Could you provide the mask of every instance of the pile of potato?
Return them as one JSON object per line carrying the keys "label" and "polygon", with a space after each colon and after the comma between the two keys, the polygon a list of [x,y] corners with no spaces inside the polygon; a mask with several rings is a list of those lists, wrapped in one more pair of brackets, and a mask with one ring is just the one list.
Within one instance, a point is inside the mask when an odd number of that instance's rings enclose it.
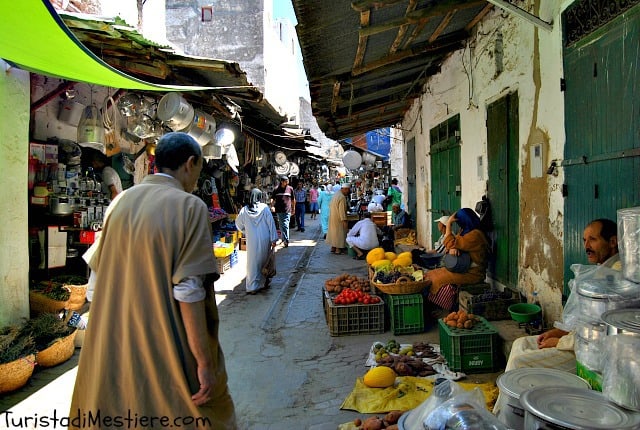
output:
{"label": "pile of potato", "polygon": [[357,291],[361,291],[366,292],[370,291],[370,284],[368,278],[362,278],[352,275],[344,273],[334,278],[325,281],[325,287],[328,292],[340,293],[343,289],[350,288]]}
{"label": "pile of potato", "polygon": [[468,314],[465,310],[460,310],[456,312],[452,312],[443,319],[443,322],[448,326],[453,328],[466,329],[470,329],[474,327],[476,323],[480,322],[479,318],[473,314]]}
{"label": "pile of potato", "polygon": [[363,421],[359,418],[355,419],[353,423],[358,429],[365,430],[380,430],[384,429],[389,430],[397,430],[398,426],[397,422],[404,412],[405,411],[399,411],[391,411],[381,418],[379,416],[375,416],[367,418]]}

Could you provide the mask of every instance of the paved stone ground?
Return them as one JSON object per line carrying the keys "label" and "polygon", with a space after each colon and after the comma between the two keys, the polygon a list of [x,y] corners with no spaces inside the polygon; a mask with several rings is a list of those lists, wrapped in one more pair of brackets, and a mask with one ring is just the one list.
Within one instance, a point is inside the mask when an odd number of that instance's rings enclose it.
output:
{"label": "paved stone ground", "polygon": [[[292,231],[290,247],[278,247],[277,257],[278,273],[270,289],[253,296],[244,294],[244,270],[247,253],[239,252],[239,264],[223,275],[216,285],[217,299],[221,317],[220,338],[226,358],[230,390],[236,406],[239,425],[242,430],[336,429],[338,425],[366,415],[339,408],[354,386],[355,380],[366,372],[365,363],[368,352],[374,340],[386,341],[393,338],[404,344],[419,341],[439,343],[438,331],[433,321],[427,321],[428,330],[424,333],[396,336],[390,332],[338,337],[330,336],[322,306],[322,287],[325,280],[345,272],[366,277],[366,263],[345,255],[337,256],[330,253],[322,238],[318,220],[310,220],[307,215],[305,233]],[[38,370],[24,388],[0,398],[0,411],[9,410],[13,417],[40,415],[67,415],[80,348],[72,359],[56,368]],[[511,320],[493,323],[505,338],[512,339],[523,333]],[[469,375],[469,380],[481,382],[495,379],[499,373]],[[0,415],[0,428],[5,428],[4,415]]]}

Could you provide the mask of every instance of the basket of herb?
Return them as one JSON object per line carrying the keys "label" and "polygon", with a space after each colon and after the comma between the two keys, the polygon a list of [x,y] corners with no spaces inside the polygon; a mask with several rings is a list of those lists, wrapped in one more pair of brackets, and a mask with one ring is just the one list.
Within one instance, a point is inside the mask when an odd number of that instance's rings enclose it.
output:
{"label": "basket of herb", "polygon": [[39,366],[44,367],[52,367],[66,361],[73,355],[75,348],[74,341],[77,331],[74,327],[69,327],[64,320],[59,318],[56,314],[44,313],[26,322],[23,332],[27,334],[33,338],[37,350],[36,357],[36,361]]}
{"label": "basket of herb", "polygon": [[70,296],[66,308],[67,309],[79,311],[85,303],[87,290],[87,279],[83,277],[71,275],[63,275],[52,278],[52,281],[58,283],[62,283],[64,287],[68,288],[70,292]]}
{"label": "basket of herb", "polygon": [[29,292],[30,307],[32,315],[38,315],[42,313],[57,313],[66,308],[71,294],[70,289],[60,282],[48,281],[43,281],[33,284]]}
{"label": "basket of herb", "polygon": [[11,326],[0,329],[0,394],[7,393],[18,389],[25,385],[33,373],[35,362],[35,345],[32,337],[24,334],[19,327],[14,326]]}

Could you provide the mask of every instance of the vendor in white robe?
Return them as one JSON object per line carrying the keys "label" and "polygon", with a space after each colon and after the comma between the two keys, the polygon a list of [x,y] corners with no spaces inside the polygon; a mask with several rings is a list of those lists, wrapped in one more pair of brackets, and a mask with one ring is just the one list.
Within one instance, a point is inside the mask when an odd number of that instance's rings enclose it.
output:
{"label": "vendor in white robe", "polygon": [[260,290],[269,287],[270,279],[266,278],[262,275],[261,270],[267,260],[269,253],[276,245],[278,238],[276,226],[269,206],[262,202],[263,194],[259,189],[253,189],[250,194],[249,200],[248,204],[241,209],[235,221],[237,227],[246,237],[247,248],[246,285],[246,290],[248,294],[254,294]]}
{"label": "vendor in white robe", "polygon": [[363,260],[367,252],[375,247],[379,246],[379,242],[378,235],[382,235],[382,231],[378,227],[371,219],[371,212],[363,212],[363,219],[359,221],[351,228],[347,234],[346,241],[348,245],[352,247],[356,254],[355,259]]}

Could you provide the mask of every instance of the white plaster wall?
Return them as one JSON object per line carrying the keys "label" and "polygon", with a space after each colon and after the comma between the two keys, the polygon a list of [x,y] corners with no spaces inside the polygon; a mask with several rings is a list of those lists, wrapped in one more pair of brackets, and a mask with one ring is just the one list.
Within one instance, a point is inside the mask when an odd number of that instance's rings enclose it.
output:
{"label": "white plaster wall", "polygon": [[[265,25],[264,61],[265,75],[265,97],[273,107],[277,109],[279,113],[288,117],[296,116],[296,124],[300,124],[299,97],[306,97],[300,91],[301,86],[297,71],[301,65],[301,61],[295,53],[300,50],[297,46],[297,37],[292,23],[287,19],[279,19]],[[280,40],[280,25],[282,25],[282,40]]]}
{"label": "white plaster wall", "polygon": [[29,98],[30,88],[29,73],[10,66],[0,59],[0,137],[0,211],[2,218],[0,225],[0,327],[5,325],[19,323],[21,319],[29,317],[28,286],[29,282],[28,231],[28,156],[30,103]]}
{"label": "white plaster wall", "polygon": [[[420,244],[431,244],[430,184],[429,129],[456,114],[460,114],[461,138],[462,206],[473,207],[485,192],[487,185],[487,136],[485,123],[487,105],[516,90],[519,98],[520,183],[522,187],[523,175],[529,175],[528,158],[529,148],[542,134],[546,141],[543,163],[555,158],[562,158],[564,139],[564,124],[563,95],[560,90],[560,79],[562,75],[562,49],[560,29],[560,5],[550,0],[518,2],[520,6],[547,21],[556,23],[552,32],[537,28],[523,19],[495,8],[474,29],[475,34],[465,48],[454,53],[444,62],[441,72],[430,79],[424,88],[424,96],[415,101],[403,120],[405,140],[416,137],[417,212],[422,215],[417,217],[418,240]],[[558,261],[545,261],[543,255],[537,267],[521,267],[519,288],[527,293],[537,289],[549,318],[558,317],[561,311],[561,279],[550,279],[546,269]],[[520,201],[521,211],[542,202],[550,208],[548,221],[550,230],[561,238],[562,232],[563,200],[560,191],[563,178],[545,175],[545,183],[537,196],[541,201]],[[520,260],[524,260],[532,242],[541,240],[533,225],[536,220],[534,215],[520,230]],[[503,72],[496,74],[495,40],[499,31],[503,37]],[[478,157],[483,157],[484,171],[479,179],[476,165]]]}
{"label": "white plaster wall", "polygon": [[[167,40],[166,36],[165,13],[166,7],[165,0],[145,0],[143,8],[143,19],[141,33],[148,39],[161,44],[170,44]],[[130,0],[102,0],[100,5],[102,15],[106,17],[114,17],[118,16],[127,22],[127,24],[133,27],[137,27],[138,19],[137,2]]]}

